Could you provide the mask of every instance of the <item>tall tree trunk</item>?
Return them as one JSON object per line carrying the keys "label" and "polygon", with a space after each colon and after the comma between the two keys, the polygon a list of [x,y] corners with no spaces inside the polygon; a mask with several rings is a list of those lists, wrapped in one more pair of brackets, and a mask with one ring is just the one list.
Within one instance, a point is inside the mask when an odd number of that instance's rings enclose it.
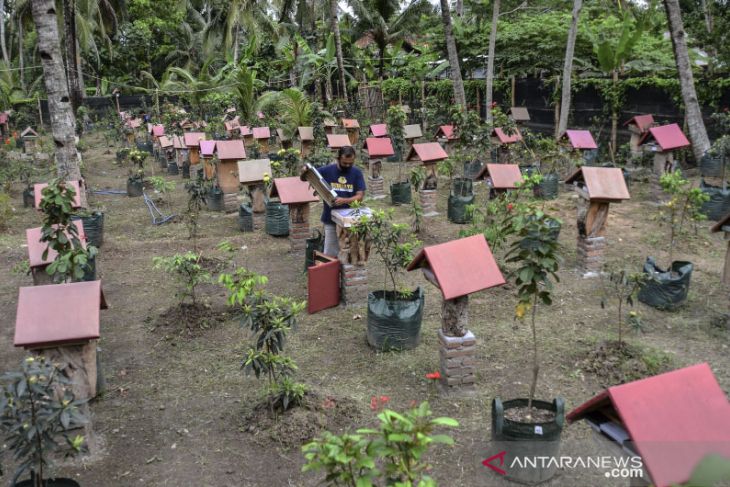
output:
{"label": "tall tree trunk", "polygon": [[81,98],[82,102],[86,95],[84,78],[83,77],[82,63],[80,46],[77,38],[76,45],[76,62],[78,81],[79,89],[81,94]]}
{"label": "tall tree trunk", "polygon": [[[612,107],[611,122],[611,143],[610,152],[612,159],[614,158],[617,150],[617,129],[618,125],[619,107]],[[612,73],[612,81],[613,85],[614,93],[616,92],[616,87],[619,81],[619,73],[617,69],[614,69]]]}
{"label": "tall tree trunk", "polygon": [[494,67],[494,62],[496,39],[497,29],[500,7],[500,0],[494,0],[493,7],[493,15],[489,41],[488,52],[486,79],[485,104],[486,104],[486,122],[491,123],[492,119],[491,108],[493,97]]}
{"label": "tall tree trunk", "polygon": [[233,49],[233,62],[234,66],[238,66],[239,48],[239,29],[238,25],[235,25],[233,44],[234,44]]}
{"label": "tall tree trunk", "polygon": [[463,0],[456,0],[455,7],[455,12],[457,16],[457,17],[461,18],[463,15],[463,11],[464,7]]}
{"label": "tall tree trunk", "polygon": [[[710,4],[708,4],[707,0],[701,0],[700,4],[702,9],[705,22],[706,29],[708,34],[712,35],[714,28],[714,22],[711,10],[710,9]],[[708,70],[711,75],[714,71],[714,64],[715,66],[717,52],[714,44],[711,43],[705,47],[709,55],[712,59],[712,62],[708,63]]]}
{"label": "tall tree trunk", "polygon": [[571,100],[571,87],[572,69],[575,45],[576,41],[580,11],[582,7],[582,0],[574,0],[571,26],[568,35],[564,62],[559,119],[555,134],[557,138],[561,137],[567,129]]}
{"label": "tall tree trunk", "polygon": [[382,81],[384,77],[384,62],[385,52],[386,46],[381,46],[379,49],[379,70],[378,68],[379,76],[379,80]]}
{"label": "tall tree trunk", "polygon": [[335,41],[337,64],[339,76],[340,94],[346,103],[348,102],[347,86],[346,85],[344,65],[342,45],[338,19],[338,0],[330,0],[330,18]]}
{"label": "tall tree trunk", "polygon": [[453,84],[454,98],[455,104],[460,105],[462,109],[466,109],[466,102],[463,81],[461,76],[459,59],[454,36],[448,0],[440,0],[442,19],[444,26],[444,31],[448,54],[451,76]]}
{"label": "tall tree trunk", "polygon": [[[42,64],[44,76],[44,82],[48,100],[52,135],[54,140],[56,164],[59,177],[69,180],[78,180],[82,178],[78,161],[74,135],[75,123],[70,101],[67,83],[60,46],[60,40],[57,21],[57,14],[54,0],[32,0],[33,19],[36,27],[38,42],[38,51]],[[85,192],[81,191],[82,206],[86,206]]]}
{"label": "tall tree trunk", "polygon": [[2,52],[3,60],[8,68],[10,67],[9,62],[9,58],[7,49],[6,45],[5,32],[5,0],[0,0],[0,20],[2,20],[0,23],[0,47]]}
{"label": "tall tree trunk", "polygon": [[18,32],[19,54],[19,76],[21,89],[25,94],[24,66],[24,37],[23,24],[22,19],[18,15]]}
{"label": "tall tree trunk", "polygon": [[75,114],[77,109],[80,105],[83,97],[79,86],[76,47],[75,5],[75,0],[63,0],[66,59],[67,77],[72,109],[72,113]]}
{"label": "tall tree trunk", "polygon": [[677,68],[681,91],[688,123],[689,135],[692,145],[692,151],[698,161],[711,146],[704,123],[695,88],[693,75],[686,42],[686,38],[681,15],[679,0],[664,0]]}

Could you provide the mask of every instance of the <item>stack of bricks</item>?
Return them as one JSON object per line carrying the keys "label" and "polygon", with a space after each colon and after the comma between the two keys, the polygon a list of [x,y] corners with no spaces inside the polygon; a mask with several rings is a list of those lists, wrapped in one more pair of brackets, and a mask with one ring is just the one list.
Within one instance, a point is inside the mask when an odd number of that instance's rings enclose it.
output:
{"label": "stack of bricks", "polygon": [[289,239],[292,253],[301,253],[305,251],[306,247],[306,241],[310,236],[309,215],[310,217],[309,203],[295,205],[289,205],[290,224]]}
{"label": "stack of bricks", "polygon": [[368,295],[368,271],[366,266],[362,265],[342,264],[342,288],[343,300],[347,306],[353,306],[367,303]]}
{"label": "stack of bricks", "polygon": [[367,189],[369,195],[375,198],[381,197],[385,197],[384,188],[384,180],[382,177],[378,178],[373,178],[369,176],[368,178]]}
{"label": "stack of bricks", "polygon": [[424,217],[430,217],[438,215],[437,210],[437,190],[428,190],[420,189],[419,192],[420,198],[420,202],[422,209]]}
{"label": "stack of bricks", "polygon": [[597,273],[601,271],[604,263],[604,256],[607,242],[605,237],[584,237],[578,236],[577,243],[577,263],[579,270],[585,273]]}
{"label": "stack of bricks", "polygon": [[471,331],[467,331],[465,335],[461,337],[446,336],[440,329],[438,333],[439,341],[440,369],[441,378],[440,383],[442,391],[447,394],[455,394],[469,393],[474,392],[475,372],[476,339]]}
{"label": "stack of bricks", "polygon": [[224,197],[223,206],[225,213],[230,213],[237,212],[239,207],[238,198],[238,193],[224,193]]}

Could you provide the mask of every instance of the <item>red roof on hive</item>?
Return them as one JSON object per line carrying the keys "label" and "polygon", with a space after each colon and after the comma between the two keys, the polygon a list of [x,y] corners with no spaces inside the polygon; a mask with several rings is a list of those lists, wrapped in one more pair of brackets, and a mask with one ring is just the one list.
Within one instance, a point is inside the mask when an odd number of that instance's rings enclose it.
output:
{"label": "red roof on hive", "polygon": [[425,163],[430,163],[442,160],[448,158],[448,154],[444,150],[438,142],[430,142],[428,143],[413,144],[407,158],[408,161],[419,160]]}
{"label": "red roof on hive", "polygon": [[611,387],[572,411],[566,416],[569,422],[577,421],[594,411],[611,408],[617,413],[655,485],[662,487],[686,482],[699,461],[707,454],[714,453],[730,458],[730,404],[707,363],[703,363],[636,381]]}
{"label": "red roof on hive", "polygon": [[135,129],[141,127],[142,123],[142,120],[138,118],[132,118],[127,121],[127,125],[132,128]]}
{"label": "red roof on hive", "polygon": [[298,204],[316,202],[319,200],[307,181],[302,181],[299,177],[278,178],[274,180],[274,188],[276,190],[272,192],[272,196],[278,195],[282,204]]}
{"label": "red roof on hive", "polygon": [[689,141],[677,123],[657,127],[651,127],[648,133],[646,133],[641,143],[646,143],[653,138],[660,147],[662,151],[672,150],[691,146]]}
{"label": "red roof on hive", "polygon": [[0,112],[0,124],[7,124],[9,119],[9,116],[7,112]]}
{"label": "red roof on hive", "polygon": [[343,128],[350,129],[360,128],[359,121],[355,119],[347,119],[343,118],[342,121]]}
{"label": "red roof on hive", "polygon": [[285,132],[282,128],[277,128],[276,131],[278,137],[280,141],[284,142],[285,141],[290,141],[290,137],[287,136]]}
{"label": "red roof on hive", "polygon": [[387,126],[386,124],[373,124],[371,125],[370,126],[370,130],[373,136],[376,137],[384,137],[388,135]]}
{"label": "red roof on hive", "polygon": [[511,118],[515,121],[529,121],[530,119],[529,113],[526,107],[510,107],[510,114]]}
{"label": "red roof on hive", "polygon": [[[29,262],[31,268],[41,266],[52,263],[56,258],[58,254],[55,250],[49,248],[47,242],[41,242],[42,227],[26,229],[26,238],[28,249]],[[86,237],[84,231],[83,225],[80,220],[74,222],[83,248],[86,248]],[[48,253],[45,259],[43,259],[43,252],[48,248]]]}
{"label": "red roof on hive", "polygon": [[505,144],[509,144],[517,142],[523,139],[519,131],[515,130],[511,135],[507,135],[502,128],[495,128],[493,131],[493,135],[496,136],[500,143]]}
{"label": "red roof on hive", "polygon": [[429,267],[435,276],[443,295],[444,299],[452,299],[485,289],[505,284],[505,280],[495,260],[484,235],[477,235],[423,248],[409,265],[408,271],[424,266]]}
{"label": "red roof on hive", "polygon": [[453,125],[441,125],[438,129],[434,137],[444,137],[449,140],[453,140],[457,138],[454,133],[454,129]]}
{"label": "red roof on hive", "polygon": [[496,189],[513,189],[517,187],[517,183],[522,182],[523,178],[518,165],[514,164],[491,164],[486,164],[480,171],[475,179],[485,179],[486,177],[490,177],[492,181],[492,187]]}
{"label": "red roof on hive", "polygon": [[638,115],[633,117],[623,124],[624,126],[629,125],[635,125],[641,132],[645,132],[653,125],[654,121],[652,114],[646,114],[644,115]]}
{"label": "red roof on hive", "polygon": [[202,156],[207,157],[212,157],[215,151],[216,141],[210,140],[200,140],[200,152]]}
{"label": "red roof on hive", "polygon": [[186,149],[187,147],[185,146],[183,138],[181,136],[173,135],[172,137],[173,145],[175,149]]}
{"label": "red roof on hive", "polygon": [[235,118],[229,121],[224,122],[224,126],[226,131],[232,131],[238,128],[240,125],[239,120],[237,115]]}
{"label": "red roof on hive", "polygon": [[38,137],[38,133],[33,129],[31,127],[27,127],[21,132],[21,137]]}
{"label": "red roof on hive", "polygon": [[386,157],[395,155],[391,140],[389,137],[371,137],[366,139],[365,148],[368,152],[368,158]]}
{"label": "red roof on hive", "polygon": [[252,130],[250,126],[240,126],[239,128],[241,136],[252,136],[253,134]]}
{"label": "red roof on hive", "polygon": [[597,145],[593,138],[591,133],[587,130],[566,130],[564,137],[568,138],[570,143],[574,149],[588,150],[593,149],[597,149]]}
{"label": "red roof on hive", "polygon": [[95,281],[27,287],[21,287],[19,290],[14,341],[14,346],[30,348],[68,343],[77,343],[99,338],[100,332],[99,310],[107,308],[101,288],[101,281]]}
{"label": "red roof on hive", "polygon": [[246,158],[245,148],[242,140],[236,140],[216,141],[216,151],[220,160],[240,160]]}
{"label": "red roof on hive", "polygon": [[256,139],[269,139],[271,135],[270,134],[270,128],[268,127],[255,127],[252,129],[253,137]]}
{"label": "red roof on hive", "polygon": [[165,134],[165,130],[164,125],[158,124],[152,126],[152,135],[155,136],[159,137],[164,135]]}
{"label": "red roof on hive", "polygon": [[196,148],[200,146],[200,140],[206,140],[206,134],[202,132],[185,132],[184,135],[184,142],[186,147],[194,147]]}
{"label": "red roof on hive", "polygon": [[585,182],[586,188],[591,199],[617,201],[626,200],[631,199],[621,168],[611,168],[587,166],[582,166],[571,175],[565,182],[568,184],[581,181]]}
{"label": "red roof on hive", "polygon": [[342,147],[351,146],[351,143],[347,134],[326,134],[327,139],[329,148],[338,148]]}
{"label": "red roof on hive", "polygon": [[[40,205],[42,198],[42,192],[48,185],[48,183],[39,183],[34,185],[34,191],[35,207],[40,210]],[[81,204],[80,191],[81,191],[79,181],[67,181],[66,184],[70,185],[74,189],[75,193],[73,207],[76,208],[80,208]]]}

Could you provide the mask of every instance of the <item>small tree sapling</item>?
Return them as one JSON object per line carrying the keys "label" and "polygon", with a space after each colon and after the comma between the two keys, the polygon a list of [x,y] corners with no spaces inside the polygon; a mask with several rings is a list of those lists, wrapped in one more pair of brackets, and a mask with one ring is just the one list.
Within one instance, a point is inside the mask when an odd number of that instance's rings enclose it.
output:
{"label": "small tree sapling", "polygon": [[709,196],[699,188],[692,187],[692,183],[682,177],[678,170],[671,173],[665,173],[660,178],[660,184],[663,190],[671,196],[670,200],[663,204],[660,210],[660,221],[665,222],[669,227],[669,240],[668,244],[669,264],[673,262],[674,250],[678,239],[684,235],[684,225],[689,221],[696,222],[706,220],[706,216],[701,211],[702,204],[709,200]]}
{"label": "small tree sapling", "polygon": [[623,349],[623,337],[624,319],[623,308],[624,304],[632,306],[636,294],[643,284],[646,279],[646,275],[642,273],[632,273],[623,269],[613,269],[607,268],[605,273],[601,273],[601,280],[603,295],[601,301],[601,307],[604,308],[609,303],[616,303],[617,309],[617,326],[618,348]]}
{"label": "small tree sapling", "polygon": [[155,269],[161,269],[170,274],[177,279],[179,288],[177,295],[181,307],[185,305],[188,298],[190,298],[192,307],[198,305],[196,289],[201,284],[207,283],[211,282],[211,276],[209,272],[200,265],[201,255],[193,252],[188,252],[184,254],[178,254],[168,257],[155,257],[153,261]]}

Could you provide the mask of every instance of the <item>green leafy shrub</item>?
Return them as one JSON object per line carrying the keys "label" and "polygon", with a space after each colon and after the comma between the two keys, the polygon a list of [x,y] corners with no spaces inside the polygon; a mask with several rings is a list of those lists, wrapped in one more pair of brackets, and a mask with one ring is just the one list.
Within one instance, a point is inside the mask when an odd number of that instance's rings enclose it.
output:
{"label": "green leafy shrub", "polygon": [[185,305],[186,300],[189,298],[193,307],[198,305],[196,289],[199,285],[211,282],[211,275],[200,263],[201,255],[190,251],[184,254],[178,254],[168,257],[155,257],[153,261],[155,269],[161,269],[175,277],[178,282],[179,291],[176,294],[180,302],[180,306]]}
{"label": "green leafy shrub", "polygon": [[431,418],[432,414],[427,401],[402,414],[386,409],[377,415],[380,423],[377,429],[360,429],[354,434],[347,433],[338,436],[328,432],[302,447],[307,462],[302,471],[325,471],[325,482],[329,485],[341,485],[351,487],[358,487],[382,485],[415,486],[435,486],[437,482],[428,475],[430,466],[424,457],[433,444],[453,445],[453,439],[447,435],[434,433],[438,427],[458,427],[458,421],[447,417]]}

